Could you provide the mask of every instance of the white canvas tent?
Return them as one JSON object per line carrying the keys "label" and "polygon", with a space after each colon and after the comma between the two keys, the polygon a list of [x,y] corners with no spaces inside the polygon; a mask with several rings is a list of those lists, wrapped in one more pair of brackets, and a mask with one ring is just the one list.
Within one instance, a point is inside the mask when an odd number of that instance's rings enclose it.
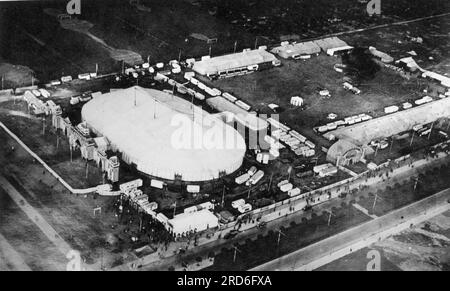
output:
{"label": "white canvas tent", "polygon": [[214,57],[207,59],[202,60],[194,63],[193,70],[197,73],[203,75],[208,75],[208,76],[217,74],[220,72],[228,71],[240,68],[244,68],[264,63],[272,62],[277,61],[276,57],[270,53],[264,50],[260,50],[253,50],[220,56]]}
{"label": "white canvas tent", "polygon": [[218,218],[210,210],[204,209],[199,211],[183,213],[175,216],[174,218],[169,220],[167,226],[169,231],[173,232],[174,236],[179,235],[193,231],[200,232],[209,229],[214,228],[218,226]]}
{"label": "white canvas tent", "polygon": [[[181,179],[185,181],[204,181],[219,177],[221,173],[232,173],[241,166],[246,148],[245,142],[241,135],[233,128],[210,114],[182,99],[160,91],[135,86],[130,88],[101,95],[87,103],[82,110],[82,117],[93,131],[106,137],[110,142],[111,150],[122,152],[122,160],[129,164],[134,163],[138,170],[149,175],[166,179],[173,180],[176,175],[181,175]],[[227,142],[222,136],[233,138],[234,143]]]}

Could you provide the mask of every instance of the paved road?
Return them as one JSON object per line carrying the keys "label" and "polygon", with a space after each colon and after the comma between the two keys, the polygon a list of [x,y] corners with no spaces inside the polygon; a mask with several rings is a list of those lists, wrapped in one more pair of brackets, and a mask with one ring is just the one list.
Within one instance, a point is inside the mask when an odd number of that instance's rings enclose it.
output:
{"label": "paved road", "polygon": [[255,271],[278,270],[312,270],[324,265],[357,250],[368,246],[376,241],[403,230],[407,228],[412,224],[416,224],[445,211],[450,210],[450,188],[436,194],[375,219],[321,241],[314,244],[252,269]]}

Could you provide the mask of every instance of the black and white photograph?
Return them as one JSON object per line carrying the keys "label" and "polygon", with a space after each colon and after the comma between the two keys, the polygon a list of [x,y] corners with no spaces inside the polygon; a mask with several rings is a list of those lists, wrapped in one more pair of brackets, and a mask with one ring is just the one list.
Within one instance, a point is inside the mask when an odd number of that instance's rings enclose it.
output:
{"label": "black and white photograph", "polygon": [[15,0],[0,0],[0,271],[173,271],[168,286],[205,288],[246,286],[265,287],[278,285],[277,271],[288,271],[287,277],[294,282],[297,271],[450,271],[450,0]]}

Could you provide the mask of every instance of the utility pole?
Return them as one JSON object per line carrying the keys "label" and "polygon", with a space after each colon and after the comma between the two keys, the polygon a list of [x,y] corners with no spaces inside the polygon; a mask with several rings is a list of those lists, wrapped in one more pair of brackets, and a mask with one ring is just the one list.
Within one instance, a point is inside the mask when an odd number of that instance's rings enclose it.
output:
{"label": "utility pole", "polygon": [[86,179],[88,179],[89,171],[89,165],[87,161],[86,162]]}
{"label": "utility pole", "polygon": [[212,49],[212,45],[210,45],[209,48],[209,55],[211,58]]}
{"label": "utility pole", "polygon": [[156,99],[154,99],[154,111],[153,118],[156,119],[156,108],[157,102],[156,104]]}
{"label": "utility pole", "polygon": [[72,159],[72,146],[73,145],[69,144],[70,152],[70,158],[71,164],[73,160]]}
{"label": "utility pole", "polygon": [[237,45],[237,41],[235,41],[234,46],[234,53],[236,53]]}
{"label": "utility pole", "polygon": [[257,49],[258,37],[259,36],[256,36],[255,43],[255,49]]}
{"label": "utility pole", "polygon": [[1,85],[3,91],[4,89],[4,75],[2,75],[1,80]]}
{"label": "utility pole", "polygon": [[45,117],[42,117],[42,123],[43,121],[42,126],[43,126],[42,129],[42,135],[45,135]]}
{"label": "utility pole", "polygon": [[410,143],[410,147],[411,147],[413,142],[415,131],[414,132],[413,130],[411,139]]}
{"label": "utility pole", "polygon": [[280,229],[276,232],[278,232],[277,245],[277,247],[279,247],[280,239],[281,239],[281,235],[286,236]]}
{"label": "utility pole", "polygon": [[391,138],[391,142],[389,152],[390,155],[393,146],[394,140],[394,138]]}
{"label": "utility pole", "polygon": [[175,217],[176,209],[176,202],[175,200],[174,206],[173,217]]}
{"label": "utility pole", "polygon": [[223,185],[222,197],[221,204],[222,209],[224,207],[224,203],[225,189],[225,185]]}
{"label": "utility pole", "polygon": [[373,202],[372,211],[373,212],[376,205],[376,202],[379,200],[384,200],[380,198],[382,197],[379,197],[377,193],[375,193],[374,204]]}
{"label": "utility pole", "polygon": [[134,89],[134,106],[136,107],[137,106],[137,102],[136,97],[137,99],[136,94],[136,86]]}
{"label": "utility pole", "polygon": [[327,225],[330,226],[331,218],[331,217],[335,215],[332,213],[332,210],[327,210],[327,211],[329,214]]}
{"label": "utility pole", "polygon": [[251,184],[248,191],[248,194],[247,199],[251,198],[250,197],[251,191]]}
{"label": "utility pole", "polygon": [[182,61],[181,60],[182,51],[180,48],[179,53],[178,62]]}
{"label": "utility pole", "polygon": [[428,137],[428,141],[430,139],[432,131],[433,131],[434,124],[434,120],[431,126],[430,131]]}
{"label": "utility pole", "polygon": [[233,246],[234,250],[233,261],[234,263],[236,259],[237,252],[242,252],[235,246]]}
{"label": "utility pole", "polygon": [[419,180],[418,176],[415,180],[414,188],[414,192],[416,190]]}
{"label": "utility pole", "polygon": [[270,191],[272,185],[273,179],[274,172],[273,174],[273,171],[270,177],[268,188],[268,191]]}

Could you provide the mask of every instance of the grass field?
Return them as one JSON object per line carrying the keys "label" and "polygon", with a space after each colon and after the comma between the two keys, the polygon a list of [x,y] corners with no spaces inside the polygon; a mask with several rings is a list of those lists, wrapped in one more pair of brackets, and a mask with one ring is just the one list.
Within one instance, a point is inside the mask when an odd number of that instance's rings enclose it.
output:
{"label": "grass field", "polygon": [[[414,5],[409,1],[385,1],[383,16],[375,18],[368,17],[362,4],[357,4],[349,10],[351,0],[341,1],[323,1],[322,6],[330,8],[310,12],[318,7],[315,1],[303,2],[301,9],[291,8],[284,17],[277,16],[293,5],[299,5],[293,1],[282,4],[273,5],[272,1],[258,2],[258,5],[249,6],[250,1],[244,0],[219,8],[227,2],[218,1],[219,10],[216,15],[210,15],[208,7],[200,8],[184,0],[165,1],[161,0],[142,0],[141,3],[151,9],[138,9],[125,0],[96,0],[83,3],[82,14],[77,18],[87,21],[93,25],[89,32],[104,43],[102,44],[82,33],[62,28],[54,15],[45,14],[46,9],[54,9],[55,13],[64,13],[66,3],[62,1],[9,2],[0,4],[0,58],[7,63],[29,66],[39,80],[45,81],[69,74],[74,75],[94,70],[95,64],[99,64],[100,72],[120,71],[121,63],[112,59],[104,45],[120,50],[127,50],[140,54],[145,60],[149,55],[151,62],[164,61],[179,57],[180,49],[183,57],[208,55],[210,46],[213,55],[233,52],[235,42],[238,50],[254,46],[255,42],[259,45],[277,42],[280,35],[287,33],[298,33],[303,38],[315,37],[332,32],[344,31],[423,16],[446,12],[450,7],[441,1],[416,1]],[[374,45],[395,55],[414,49],[419,53],[419,60],[426,53],[434,56],[435,60],[431,64],[443,59],[440,55],[448,50],[448,38],[447,34],[448,20],[442,19],[435,19],[419,24],[413,24],[343,36],[344,40],[363,45]],[[259,22],[258,17],[274,18],[267,22],[272,29],[258,23],[256,30],[252,29],[253,25],[241,23],[231,23],[234,14],[239,14],[239,18],[246,22],[248,17]],[[201,34],[211,38],[217,38],[217,43],[208,44],[204,41],[191,37],[191,34]],[[409,37],[421,36],[425,39],[423,44],[410,43]],[[328,19],[335,17],[342,19],[337,23],[328,22]],[[407,10],[402,8],[407,4],[412,8]],[[305,21],[310,22],[310,26],[300,24]],[[426,4],[427,9],[417,9]],[[245,12],[245,6],[251,13]],[[243,19],[241,13],[247,15]]]}
{"label": "grass field", "polygon": [[212,45],[212,52],[217,54],[231,51],[235,40],[239,40],[239,47],[245,45],[247,38],[253,42],[253,37],[241,30],[232,28],[226,22],[218,20],[207,13],[199,10],[183,0],[167,1],[158,0],[149,2],[150,12],[137,9],[124,0],[100,1],[88,1],[84,3],[80,18],[89,22],[94,26],[88,31],[96,37],[97,41],[83,33],[65,29],[61,27],[55,16],[44,13],[45,8],[56,9],[57,13],[65,13],[65,4],[60,1],[1,3],[0,8],[0,38],[1,58],[6,62],[14,64],[27,64],[36,74],[38,79],[45,81],[69,74],[76,75],[94,70],[97,62],[100,72],[112,72],[121,70],[121,63],[111,58],[105,46],[139,53],[145,60],[149,56],[152,63],[179,57],[180,49],[183,58],[208,54],[210,45],[189,36],[193,33],[200,33],[212,38],[220,38],[220,42]]}
{"label": "grass field", "polygon": [[238,27],[243,27],[246,31],[275,40],[281,37],[295,34],[302,38],[308,38],[360,28],[364,28],[396,21],[420,17],[425,15],[433,15],[445,12],[450,10],[449,4],[439,0],[428,1],[386,0],[381,4],[381,16],[370,17],[366,11],[367,1],[343,0],[339,1],[323,0],[309,0],[299,1],[283,0],[279,1],[267,0],[258,1],[246,0],[239,0],[231,2],[225,0],[219,1],[199,0],[203,9],[212,11],[217,10],[217,17],[224,19]]}
{"label": "grass field", "polygon": [[[447,188],[450,187],[450,182],[447,178],[450,173],[450,166],[448,164],[430,169],[416,177],[411,177],[411,179],[402,183],[397,183],[392,187],[388,186],[385,190],[380,190],[376,193],[369,193],[369,197],[359,200],[358,204],[369,210],[369,213],[373,213],[378,216],[385,214],[393,210],[401,207]],[[378,196],[374,207],[375,194]],[[414,191],[417,177],[418,181]]]}

